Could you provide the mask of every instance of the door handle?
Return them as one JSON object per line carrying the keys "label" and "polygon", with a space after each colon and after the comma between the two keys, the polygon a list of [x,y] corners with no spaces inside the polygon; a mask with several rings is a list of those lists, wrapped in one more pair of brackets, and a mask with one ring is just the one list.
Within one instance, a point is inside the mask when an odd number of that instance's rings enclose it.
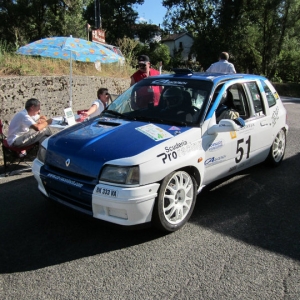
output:
{"label": "door handle", "polygon": [[267,121],[264,121],[260,122],[260,125],[263,126],[267,126],[268,124],[268,122]]}

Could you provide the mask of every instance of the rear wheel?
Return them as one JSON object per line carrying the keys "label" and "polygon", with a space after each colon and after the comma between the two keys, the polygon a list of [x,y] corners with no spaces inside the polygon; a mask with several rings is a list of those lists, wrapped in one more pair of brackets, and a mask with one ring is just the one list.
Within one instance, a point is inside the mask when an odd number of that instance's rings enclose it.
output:
{"label": "rear wheel", "polygon": [[195,204],[197,191],[195,179],[185,171],[175,171],[164,178],[160,188],[158,197],[157,197],[153,213],[153,224],[159,229],[166,232],[172,232],[181,228],[189,219],[193,211]]}
{"label": "rear wheel", "polygon": [[283,159],[285,153],[286,143],[286,134],[284,130],[282,128],[277,134],[270,149],[269,155],[268,156],[267,161],[270,165],[275,167],[279,165]]}

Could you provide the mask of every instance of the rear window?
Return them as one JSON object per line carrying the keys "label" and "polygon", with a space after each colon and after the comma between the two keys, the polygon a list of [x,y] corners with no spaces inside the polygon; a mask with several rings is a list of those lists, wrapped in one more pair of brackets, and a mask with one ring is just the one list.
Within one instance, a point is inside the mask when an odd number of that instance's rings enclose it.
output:
{"label": "rear window", "polygon": [[265,114],[262,98],[258,87],[256,83],[257,82],[246,82],[248,83],[244,83],[248,86],[251,96],[251,99],[254,107],[255,113],[257,116],[263,114],[261,113]]}
{"label": "rear window", "polygon": [[269,87],[268,86],[265,82],[266,81],[261,80],[261,83],[265,92],[269,108],[270,107],[271,107],[275,105],[276,104],[276,100],[275,95],[274,95],[275,93],[278,98],[278,96],[276,92],[273,94]]}

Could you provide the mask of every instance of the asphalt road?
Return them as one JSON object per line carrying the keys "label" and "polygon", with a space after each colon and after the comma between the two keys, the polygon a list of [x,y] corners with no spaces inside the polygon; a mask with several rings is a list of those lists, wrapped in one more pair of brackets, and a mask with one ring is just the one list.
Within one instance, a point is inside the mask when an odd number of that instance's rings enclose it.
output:
{"label": "asphalt road", "polygon": [[299,224],[300,206],[300,127],[299,123],[300,109],[300,101],[284,98],[284,104],[288,111],[288,123],[290,127],[285,159],[279,168],[272,169],[264,165],[256,166],[240,174],[208,188],[199,195],[191,220],[184,228],[177,232],[167,235],[163,235],[151,229],[126,230],[84,216],[46,201],[37,190],[37,185],[31,173],[0,178],[0,299],[183,299],[300,299],[300,228]]}

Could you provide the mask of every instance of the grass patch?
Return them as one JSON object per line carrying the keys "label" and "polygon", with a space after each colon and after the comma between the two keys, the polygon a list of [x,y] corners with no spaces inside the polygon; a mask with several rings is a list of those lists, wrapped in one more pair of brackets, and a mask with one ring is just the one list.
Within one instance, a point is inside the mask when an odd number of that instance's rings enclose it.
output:
{"label": "grass patch", "polygon": [[[70,75],[70,62],[66,60],[27,56],[7,53],[0,53],[0,76],[53,76]],[[101,71],[96,70],[94,63],[89,63],[74,61],[72,61],[72,74],[75,75],[96,76],[107,77],[126,78],[127,79],[134,73],[134,69],[127,65],[121,66],[117,63],[105,64],[101,64]]]}
{"label": "grass patch", "polygon": [[[48,58],[27,56],[8,53],[0,50],[0,76],[55,76],[70,75],[70,62],[65,60]],[[101,71],[98,71],[95,67],[94,63],[89,63],[74,61],[72,63],[72,75],[91,76],[95,76],[119,78],[129,79],[130,77],[136,70],[128,65],[122,66],[118,65],[118,63],[106,64],[101,64]],[[296,83],[273,83],[279,95],[300,98],[300,84]]]}

